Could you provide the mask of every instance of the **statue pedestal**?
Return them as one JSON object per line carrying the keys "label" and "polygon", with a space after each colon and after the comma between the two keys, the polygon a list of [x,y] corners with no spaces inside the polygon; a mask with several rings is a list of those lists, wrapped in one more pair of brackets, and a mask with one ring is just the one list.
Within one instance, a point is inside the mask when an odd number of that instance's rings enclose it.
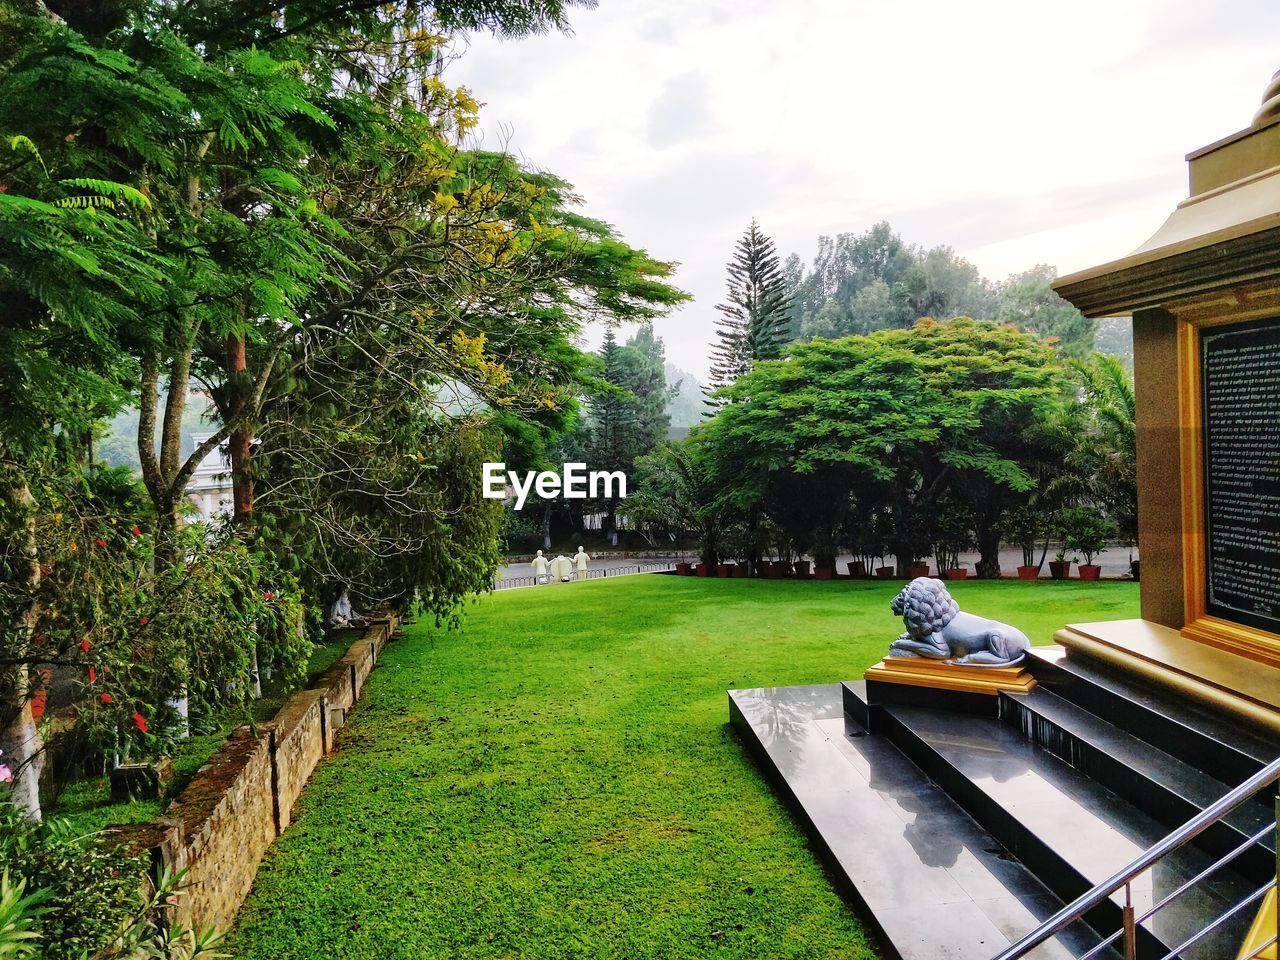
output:
{"label": "statue pedestal", "polygon": [[986,667],[961,665],[948,661],[919,658],[889,656],[867,670],[863,678],[870,682],[897,684],[966,693],[994,696],[1001,692],[1026,693],[1035,687],[1036,681],[1024,664],[1006,667]]}

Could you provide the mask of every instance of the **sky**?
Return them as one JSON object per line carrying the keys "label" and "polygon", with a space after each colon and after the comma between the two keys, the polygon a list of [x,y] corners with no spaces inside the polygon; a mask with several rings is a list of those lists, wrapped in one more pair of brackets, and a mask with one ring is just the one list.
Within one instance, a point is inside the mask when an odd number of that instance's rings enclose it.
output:
{"label": "sky", "polygon": [[1248,126],[1269,77],[1280,65],[1280,4],[1273,0],[1075,0],[1070,4],[1015,0],[804,0],[601,0],[596,10],[571,10],[572,33],[505,41],[487,36],[467,37],[445,78],[469,87],[483,105],[478,139],[486,149],[508,149],[530,166],[553,172],[574,184],[587,213],[613,224],[624,239],[680,266],[674,279],[695,301],[655,323],[671,361],[702,378],[732,246],[754,216],[781,252],[812,259],[819,236],[861,231],[885,219],[911,244],[951,246],[994,280],[1045,262],[1066,273],[1123,256],[1149,238],[1187,192],[1185,153]]}

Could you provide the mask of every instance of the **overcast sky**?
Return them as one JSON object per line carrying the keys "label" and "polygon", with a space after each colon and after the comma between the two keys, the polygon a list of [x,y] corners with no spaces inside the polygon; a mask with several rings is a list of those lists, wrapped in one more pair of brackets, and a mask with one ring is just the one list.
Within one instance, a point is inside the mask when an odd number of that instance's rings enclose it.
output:
{"label": "overcast sky", "polygon": [[952,246],[994,280],[1044,261],[1066,273],[1124,255],[1151,235],[1186,192],[1185,153],[1247,126],[1270,74],[1280,66],[1280,3],[1275,0],[1077,0],[1070,4],[1012,0],[809,0],[601,0],[598,9],[572,12],[573,33],[513,41],[474,36],[448,74],[451,83],[468,85],[482,103],[483,146],[508,146],[527,163],[570,180],[586,200],[586,211],[615,225],[626,241],[681,264],[675,280],[696,300],[656,325],[674,363],[702,377],[707,372],[707,347],[732,245],[754,215],[786,254],[812,259],[819,235],[863,230],[884,218],[911,243]]}

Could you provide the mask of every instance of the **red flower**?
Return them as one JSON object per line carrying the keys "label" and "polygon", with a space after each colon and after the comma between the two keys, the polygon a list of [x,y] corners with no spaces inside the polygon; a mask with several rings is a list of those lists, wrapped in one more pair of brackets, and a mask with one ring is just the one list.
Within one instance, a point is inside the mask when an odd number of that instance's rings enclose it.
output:
{"label": "red flower", "polygon": [[81,650],[85,652],[89,652],[91,643],[87,639],[82,641],[80,645]]}
{"label": "red flower", "polygon": [[90,683],[96,682],[96,669],[91,665],[88,669],[88,675]]}
{"label": "red flower", "polygon": [[99,697],[100,701],[105,704],[109,704],[113,702],[113,698],[111,694],[107,693],[102,693]]}
{"label": "red flower", "polygon": [[136,525],[132,528],[132,532],[135,537],[141,537],[142,533],[139,527]]}
{"label": "red flower", "polygon": [[7,193],[9,189],[8,184],[0,184],[0,193]]}
{"label": "red flower", "polygon": [[70,551],[75,552],[78,550],[78,544],[74,541],[68,542],[68,547]]}
{"label": "red flower", "polygon": [[139,713],[135,712],[132,716],[134,723],[141,732],[146,733],[148,729],[147,720]]}
{"label": "red flower", "polygon": [[145,617],[139,617],[139,625],[146,626],[149,622],[149,618]]}
{"label": "red flower", "polygon": [[96,545],[100,548],[106,548],[107,544],[106,540],[102,538],[98,538],[96,541]]}
{"label": "red flower", "polygon": [[269,601],[275,598],[274,592],[267,591],[269,592],[264,593],[264,599]]}

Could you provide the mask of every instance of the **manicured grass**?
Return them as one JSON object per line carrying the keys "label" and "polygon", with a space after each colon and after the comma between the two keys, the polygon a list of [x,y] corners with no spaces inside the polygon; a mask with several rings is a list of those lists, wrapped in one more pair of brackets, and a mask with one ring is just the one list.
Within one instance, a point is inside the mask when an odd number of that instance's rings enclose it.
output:
{"label": "manicured grass", "polygon": [[[509,591],[486,597],[469,610],[462,630],[451,633],[418,624],[387,649],[341,739],[340,752],[320,766],[300,803],[294,823],[269,854],[226,950],[243,960],[481,958],[871,958],[861,929],[807,848],[805,839],[727,725],[726,688],[827,682],[857,677],[902,629],[887,608],[900,583],[700,580],[654,575]],[[1043,643],[1064,623],[1137,616],[1137,588],[1133,583],[955,583],[960,604],[975,612],[1009,620]]]}
{"label": "manicured grass", "polygon": [[[195,734],[178,742],[172,751],[173,777],[163,798],[155,799],[134,799],[122,802],[112,802],[108,780],[100,776],[88,777],[69,784],[55,799],[45,803],[45,815],[65,820],[80,834],[95,833],[109,826],[147,822],[161,816],[170,799],[180,793],[235,728],[248,723],[259,724],[272,719],[296,688],[279,683],[266,683],[262,696],[244,708],[228,711],[217,719],[208,732]],[[300,685],[305,687],[345,654],[361,632],[354,629],[336,632],[314,647],[308,665],[307,680]]]}

